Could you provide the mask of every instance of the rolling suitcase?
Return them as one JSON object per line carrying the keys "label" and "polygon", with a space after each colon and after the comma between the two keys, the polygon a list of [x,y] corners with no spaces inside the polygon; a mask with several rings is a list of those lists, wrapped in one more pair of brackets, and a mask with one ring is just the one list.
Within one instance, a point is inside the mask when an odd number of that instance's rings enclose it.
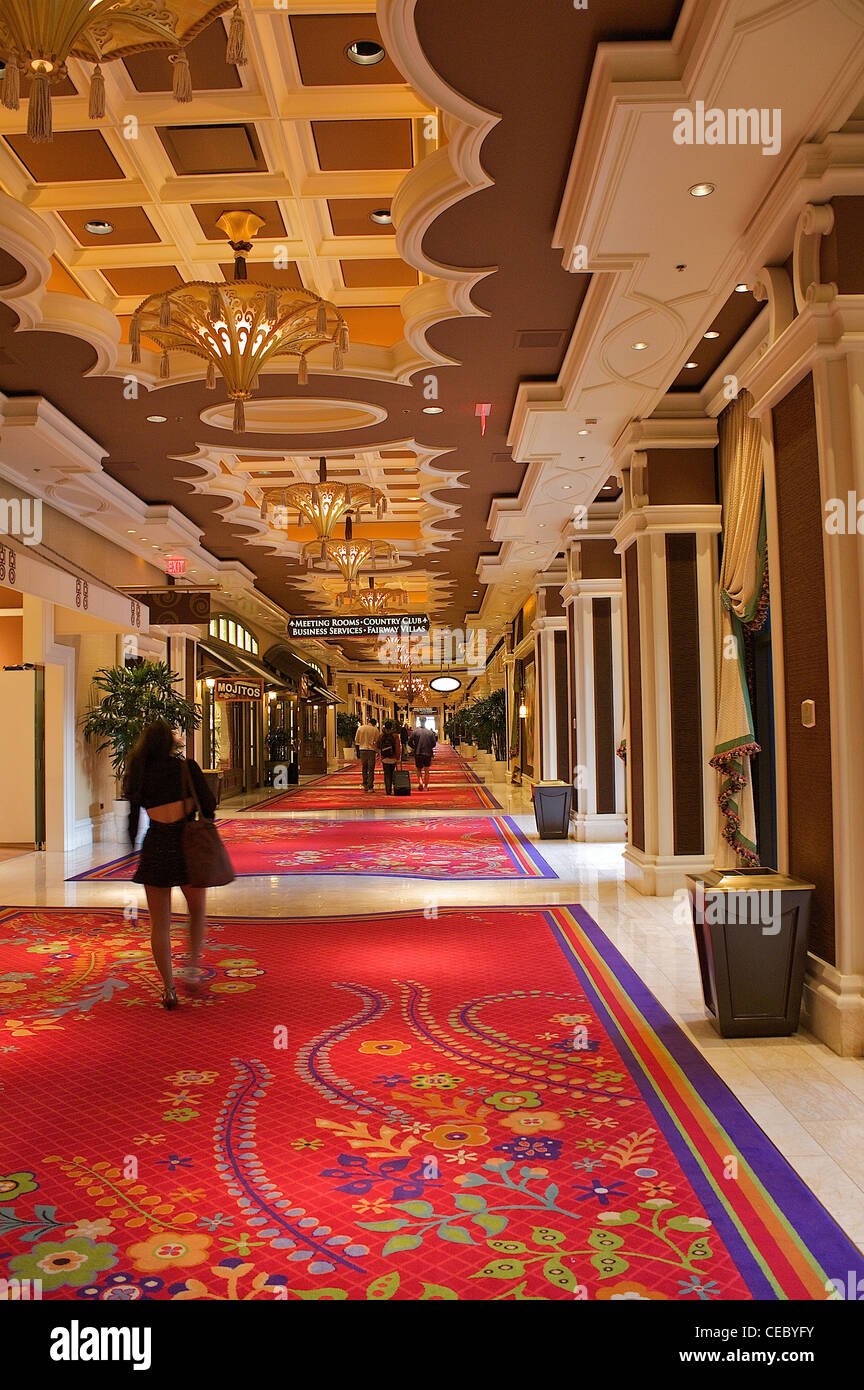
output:
{"label": "rolling suitcase", "polygon": [[393,791],[395,796],[410,796],[411,792],[410,775],[408,770],[399,766],[394,770],[393,785]]}

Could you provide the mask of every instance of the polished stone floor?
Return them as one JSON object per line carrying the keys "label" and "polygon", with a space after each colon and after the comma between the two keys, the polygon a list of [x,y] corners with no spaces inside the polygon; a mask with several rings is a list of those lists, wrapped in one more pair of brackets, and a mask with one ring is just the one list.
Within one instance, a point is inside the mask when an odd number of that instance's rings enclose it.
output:
{"label": "polished stone floor", "polygon": [[[624,882],[622,846],[543,841],[539,848],[559,879],[458,882],[366,877],[348,878],[321,876],[243,878],[208,895],[214,911],[253,915],[322,915],[467,904],[580,903],[592,916],[851,1238],[864,1250],[864,1059],[841,1059],[804,1031],[785,1039],[724,1040],[712,1029],[702,1002],[692,928],[672,899],[643,897]],[[0,901],[5,905],[122,905],[127,894],[137,895],[144,907],[143,888],[114,882],[66,882],[66,877],[117,857],[127,849],[123,842],[107,841],[90,849],[67,853],[30,853],[0,863]],[[362,799],[354,811],[315,812],[315,819],[367,818],[397,815],[423,819],[422,797],[395,805],[380,792]],[[489,780],[488,788],[531,840],[537,838],[526,790]],[[228,816],[261,799],[261,792],[227,802],[219,813]],[[435,816],[479,814],[435,811]],[[276,818],[303,819],[284,812]],[[268,814],[258,805],[255,817]]]}

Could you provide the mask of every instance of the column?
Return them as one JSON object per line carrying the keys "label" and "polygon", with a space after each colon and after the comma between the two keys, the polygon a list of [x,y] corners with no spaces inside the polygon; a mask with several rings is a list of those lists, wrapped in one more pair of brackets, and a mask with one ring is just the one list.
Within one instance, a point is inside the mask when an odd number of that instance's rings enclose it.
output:
{"label": "column", "polygon": [[643,894],[668,895],[685,886],[686,875],[711,868],[716,830],[716,776],[709,764],[714,745],[716,718],[716,589],[718,573],[716,536],[721,527],[721,509],[715,499],[714,446],[717,440],[715,421],[686,418],[634,423],[618,458],[623,488],[623,511],[612,532],[623,559],[625,646],[627,658],[627,721],[628,835],[625,855],[627,879]]}
{"label": "column", "polygon": [[537,614],[534,624],[536,683],[536,704],[534,728],[535,744],[533,764],[535,771],[535,781],[571,781],[569,718],[570,699],[567,657],[567,621],[560,592],[565,578],[563,571],[552,583],[544,582],[537,587]]}
{"label": "column", "polygon": [[754,396],[753,414],[762,419],[765,456],[775,706],[779,868],[814,883],[803,1021],[818,1037],[842,1056],[864,1056],[864,925],[860,913],[858,875],[864,807],[864,730],[860,715],[864,673],[864,345],[861,309],[864,279],[857,252],[864,229],[864,169],[844,162],[842,174],[829,168],[824,178],[849,194],[820,205],[802,203],[794,238],[791,280],[784,267],[764,267],[755,291],[769,302],[771,323],[767,348],[743,383]]}
{"label": "column", "polygon": [[615,755],[623,724],[624,697],[621,561],[606,526],[590,535],[580,531],[568,548],[568,581],[562,592],[568,619],[568,664],[571,694],[570,713],[575,836],[583,842],[616,842],[627,838],[625,763]]}

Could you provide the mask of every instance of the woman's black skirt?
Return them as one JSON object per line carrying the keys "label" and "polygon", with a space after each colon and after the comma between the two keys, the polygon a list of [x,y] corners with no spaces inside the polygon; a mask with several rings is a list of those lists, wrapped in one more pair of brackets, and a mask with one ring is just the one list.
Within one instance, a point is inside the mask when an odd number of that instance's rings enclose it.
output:
{"label": "woman's black skirt", "polygon": [[139,860],[133,881],[142,885],[169,887],[188,884],[189,877],[183,853],[183,832],[188,820],[184,818],[176,822],[166,823],[151,821],[142,843]]}

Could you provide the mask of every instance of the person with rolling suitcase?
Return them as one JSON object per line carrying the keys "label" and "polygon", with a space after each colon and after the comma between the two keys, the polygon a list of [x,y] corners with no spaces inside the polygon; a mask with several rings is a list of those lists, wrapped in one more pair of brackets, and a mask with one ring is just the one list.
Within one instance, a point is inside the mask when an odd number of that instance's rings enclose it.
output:
{"label": "person with rolling suitcase", "polygon": [[378,751],[381,757],[385,795],[393,795],[394,775],[401,756],[401,741],[398,730],[391,718],[384,722],[383,730],[378,743]]}
{"label": "person with rolling suitcase", "polygon": [[400,758],[399,765],[394,769],[393,778],[393,793],[397,796],[411,796],[411,791],[410,775],[407,769],[402,767],[401,762],[401,757],[404,752],[404,744],[400,750]]}

